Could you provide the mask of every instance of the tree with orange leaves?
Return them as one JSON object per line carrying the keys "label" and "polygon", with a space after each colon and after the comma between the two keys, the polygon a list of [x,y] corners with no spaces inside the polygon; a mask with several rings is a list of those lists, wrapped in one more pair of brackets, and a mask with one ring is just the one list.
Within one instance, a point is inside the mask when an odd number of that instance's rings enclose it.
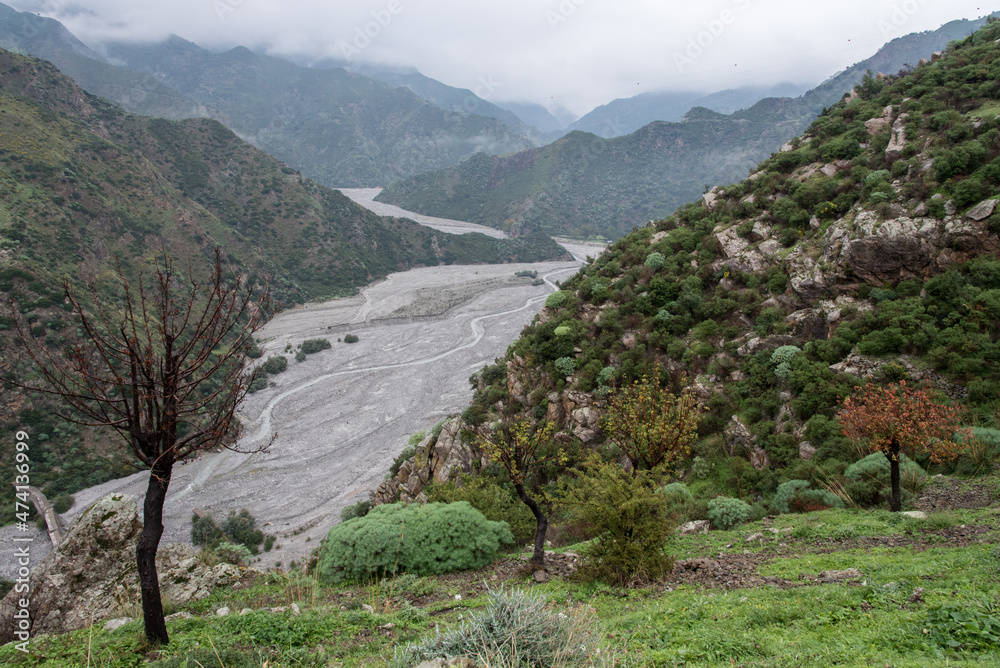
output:
{"label": "tree with orange leaves", "polygon": [[957,456],[959,446],[953,436],[960,427],[961,407],[945,406],[937,401],[928,386],[917,389],[907,386],[905,379],[897,383],[881,386],[871,383],[862,388],[856,387],[856,395],[842,400],[839,418],[845,437],[867,441],[871,451],[884,453],[890,463],[891,495],[891,511],[901,511],[900,480],[900,452],[913,456],[918,452],[926,452],[935,464]]}

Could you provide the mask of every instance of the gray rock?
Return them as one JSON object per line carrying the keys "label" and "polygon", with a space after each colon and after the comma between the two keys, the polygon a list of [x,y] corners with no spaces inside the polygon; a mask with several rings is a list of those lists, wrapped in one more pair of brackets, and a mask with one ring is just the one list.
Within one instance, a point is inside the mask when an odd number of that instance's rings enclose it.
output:
{"label": "gray rock", "polygon": [[[122,600],[130,600],[138,594],[135,560],[136,545],[141,529],[135,496],[111,495],[100,500],[84,512],[60,543],[31,572],[29,582],[33,638],[41,633],[62,633],[86,627],[92,623],[115,616]],[[13,617],[20,595],[13,590],[0,603],[0,645],[13,639],[14,622]]]}
{"label": "gray rock", "polygon": [[922,520],[927,518],[927,514],[925,512],[917,510],[918,511],[901,511],[899,515],[914,519]]}
{"label": "gray rock", "polygon": [[808,441],[803,441],[798,444],[800,459],[807,460],[812,459],[818,450]]}
{"label": "gray rock", "polygon": [[231,611],[229,607],[222,607],[216,610],[215,614],[220,617],[224,617],[229,615]]}
{"label": "gray rock", "polygon": [[759,532],[755,532],[745,537],[745,542],[752,542],[760,540],[764,538],[763,534]]}
{"label": "gray rock", "polygon": [[984,220],[993,214],[998,201],[997,199],[989,199],[978,204],[966,213],[966,217],[978,222]]}
{"label": "gray rock", "polygon": [[679,526],[677,530],[681,535],[700,534],[707,534],[711,523],[707,520],[697,520],[685,523]]}
{"label": "gray rock", "polygon": [[112,632],[124,626],[134,619],[126,617],[122,618],[113,619],[108,621],[104,624],[103,629],[106,632]]}
{"label": "gray rock", "polygon": [[727,452],[732,456],[738,453],[742,450],[746,450],[750,462],[758,471],[770,466],[770,460],[765,450],[758,445],[757,438],[742,421],[738,415],[733,415],[724,432],[724,442]]}
{"label": "gray rock", "polygon": [[957,207],[953,200],[948,200],[945,204],[944,208],[946,215],[953,216],[957,211]]}

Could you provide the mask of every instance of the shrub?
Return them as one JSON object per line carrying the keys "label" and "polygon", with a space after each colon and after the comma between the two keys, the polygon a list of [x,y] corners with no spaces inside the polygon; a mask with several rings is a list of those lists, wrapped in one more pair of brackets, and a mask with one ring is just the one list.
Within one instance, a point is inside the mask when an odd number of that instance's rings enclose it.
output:
{"label": "shrub", "polygon": [[663,254],[658,252],[651,252],[646,258],[644,264],[645,267],[655,270],[662,268],[665,262],[665,258]]}
{"label": "shrub", "polygon": [[570,357],[560,357],[554,361],[554,366],[561,376],[570,376],[576,370],[576,363],[574,359]]}
{"label": "shrub", "polygon": [[772,501],[772,509],[777,513],[802,512],[807,512],[829,508],[843,508],[843,503],[839,497],[825,489],[810,489],[810,482],[803,480],[791,480],[779,485]]}
{"label": "shrub", "polygon": [[691,514],[694,504],[694,497],[686,484],[679,482],[675,482],[666,485],[659,490],[667,499],[669,509],[674,515],[677,522],[686,521]]}
{"label": "shrub", "polygon": [[355,504],[343,508],[340,514],[341,522],[345,522],[355,518],[358,518],[366,516],[372,507],[371,501],[367,500],[362,500]]}
{"label": "shrub", "polygon": [[246,565],[252,555],[251,551],[245,546],[224,541],[218,544],[212,551],[221,561],[235,565]]}
{"label": "shrub", "polygon": [[210,515],[199,516],[194,514],[192,517],[191,540],[193,545],[200,546],[206,546],[210,548],[215,545],[223,539],[224,535],[217,523]]}
{"label": "shrub", "polygon": [[306,354],[312,354],[323,350],[330,349],[332,346],[331,342],[325,338],[318,338],[314,339],[308,339],[304,341],[301,346],[301,351]]}
{"label": "shrub", "polygon": [[319,556],[318,567],[319,579],[327,584],[346,580],[367,581],[405,572],[423,576],[479,568],[493,561],[501,547],[514,542],[506,522],[489,521],[466,501],[448,504],[432,503],[421,505],[388,504],[375,507],[364,517],[350,520],[332,528]]}
{"label": "shrub", "polygon": [[739,499],[720,496],[708,502],[707,513],[712,525],[721,530],[729,530],[739,526],[747,521],[751,510],[750,505]]}
{"label": "shrub", "polygon": [[509,489],[500,485],[494,479],[484,476],[473,478],[465,476],[459,481],[432,484],[426,491],[430,502],[452,503],[464,500],[490,520],[507,522],[517,544],[523,545],[533,541],[536,527],[536,520],[526,505]]}
{"label": "shrub", "polygon": [[675,525],[668,498],[653,488],[651,473],[641,470],[634,476],[614,463],[603,465],[581,477],[566,499],[572,517],[593,530],[594,539],[585,549],[581,575],[588,579],[605,581],[614,585],[625,586],[635,581],[657,581],[670,574],[674,559],[663,548]]}
{"label": "shrub", "polygon": [[344,343],[352,344],[356,343],[360,340],[358,336],[354,334],[346,334],[343,339]]}
{"label": "shrub", "polygon": [[558,308],[570,301],[572,297],[572,293],[568,291],[555,291],[548,296],[544,305],[549,308]]}
{"label": "shrub", "polygon": [[63,493],[54,498],[52,505],[55,512],[61,514],[66,512],[74,505],[74,497],[68,493]]}
{"label": "shrub", "polygon": [[771,356],[771,363],[775,365],[774,373],[778,378],[786,379],[791,373],[791,361],[797,354],[801,352],[801,349],[792,345],[786,345],[776,348]]}
{"label": "shrub", "polygon": [[256,520],[247,509],[242,509],[237,513],[231,511],[220,526],[221,530],[231,542],[245,546],[253,554],[258,553],[258,547],[264,539],[263,532],[256,528]]}
{"label": "shrub", "polygon": [[287,370],[288,364],[288,359],[282,355],[269,357],[266,362],[262,365],[262,369],[266,374],[273,375],[281,373]]}
{"label": "shrub", "polygon": [[520,590],[501,590],[489,594],[489,602],[481,612],[474,613],[461,627],[444,634],[438,632],[433,638],[396,650],[392,666],[396,668],[406,668],[436,658],[469,657],[484,665],[510,667],[558,666],[567,665],[592,665],[586,659],[596,648],[591,625],[583,626],[582,620],[549,609],[545,598],[540,595]]}
{"label": "shrub", "polygon": [[259,373],[254,379],[248,387],[248,392],[252,394],[268,387],[267,373]]}
{"label": "shrub", "polygon": [[248,345],[247,356],[250,359],[258,359],[263,356],[264,350],[260,348],[256,339],[251,339]]}
{"label": "shrub", "polygon": [[[889,461],[883,453],[877,452],[869,455],[863,459],[850,465],[846,470],[844,474],[846,478],[853,480],[874,479],[886,486],[889,486],[890,470]],[[919,488],[920,483],[927,477],[926,471],[904,453],[900,453],[900,473],[901,485],[915,491]]]}
{"label": "shrub", "polygon": [[295,352],[295,358],[296,362],[304,362],[307,356],[303,351],[300,350]]}

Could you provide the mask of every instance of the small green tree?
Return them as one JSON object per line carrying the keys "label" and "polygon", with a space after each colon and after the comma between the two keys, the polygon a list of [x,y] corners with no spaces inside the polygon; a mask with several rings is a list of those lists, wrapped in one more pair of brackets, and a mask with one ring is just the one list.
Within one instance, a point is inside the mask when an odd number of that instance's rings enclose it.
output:
{"label": "small green tree", "polygon": [[680,459],[690,454],[690,446],[696,438],[700,411],[696,396],[687,388],[677,397],[659,383],[659,367],[655,366],[652,371],[644,374],[641,380],[614,389],[608,396],[607,408],[601,422],[602,431],[629,459],[635,472],[643,465],[649,469],[660,467],[668,470]]}
{"label": "small green tree", "polygon": [[585,550],[585,563],[582,573],[590,578],[603,580],[613,585],[626,586],[635,581],[659,581],[671,572],[674,560],[664,549],[676,524],[669,496],[658,492],[657,482],[653,473],[645,470],[631,476],[616,464],[610,463],[591,467],[591,471],[577,479],[564,499],[573,518],[594,529],[595,537]]}
{"label": "small green tree", "polygon": [[532,562],[539,565],[544,564],[544,543],[549,520],[534,495],[527,493],[538,481],[535,475],[544,465],[554,460],[563,461],[562,451],[548,457],[542,454],[544,447],[550,444],[555,425],[547,420],[535,427],[526,419],[513,421],[506,420],[496,423],[492,429],[481,430],[478,435],[477,443],[486,457],[504,468],[514,486],[519,498],[530,509],[536,520],[536,527]]}

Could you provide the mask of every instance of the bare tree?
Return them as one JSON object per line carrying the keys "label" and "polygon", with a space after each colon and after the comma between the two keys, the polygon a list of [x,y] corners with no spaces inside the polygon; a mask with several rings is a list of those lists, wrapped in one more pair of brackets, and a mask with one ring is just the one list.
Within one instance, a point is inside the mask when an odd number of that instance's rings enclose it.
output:
{"label": "bare tree", "polygon": [[124,297],[122,304],[104,302],[91,284],[91,310],[76,297],[67,281],[62,287],[82,327],[86,340],[61,354],[55,354],[34,338],[10,302],[19,336],[47,386],[28,388],[61,397],[72,410],[59,416],[82,425],[113,428],[127,442],[132,454],[150,473],[143,511],[144,526],[136,550],[146,638],[165,644],[168,640],[154,559],[163,533],[163,507],[174,464],[203,451],[220,446],[244,453],[265,450],[275,438],[242,451],[237,444],[242,427],[236,414],[258,369],[245,366],[245,356],[270,307],[267,287],[255,293],[241,278],[225,280],[218,249],[210,279],[203,285],[190,276],[183,287],[168,256],[157,264],[155,281],[147,287],[140,275],[136,291],[117,266]]}

